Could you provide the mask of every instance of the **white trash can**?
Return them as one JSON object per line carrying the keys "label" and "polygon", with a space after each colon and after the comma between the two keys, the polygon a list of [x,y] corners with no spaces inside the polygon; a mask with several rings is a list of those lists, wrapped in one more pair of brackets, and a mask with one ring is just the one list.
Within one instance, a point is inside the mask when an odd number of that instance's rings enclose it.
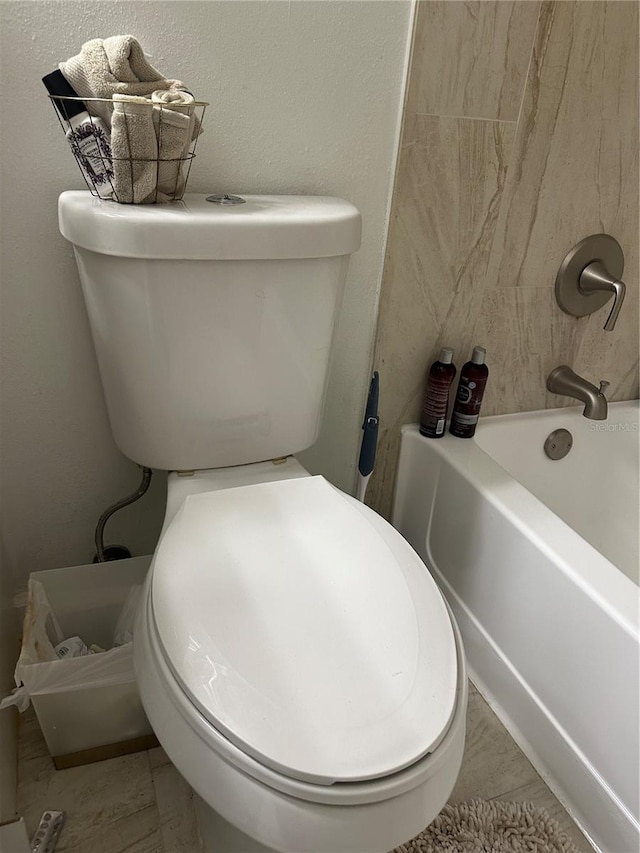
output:
{"label": "white trash can", "polygon": [[[35,572],[29,576],[28,600],[23,629],[22,649],[15,673],[17,689],[3,704],[16,704],[22,711],[32,702],[48,747],[58,769],[108,758],[156,746],[157,742],[140,702],[134,673],[131,641],[113,648],[115,629],[126,603],[143,582],[152,558],[143,557]],[[87,646],[95,645],[107,650],[78,657],[58,659],[53,648],[63,639],[79,636]]]}

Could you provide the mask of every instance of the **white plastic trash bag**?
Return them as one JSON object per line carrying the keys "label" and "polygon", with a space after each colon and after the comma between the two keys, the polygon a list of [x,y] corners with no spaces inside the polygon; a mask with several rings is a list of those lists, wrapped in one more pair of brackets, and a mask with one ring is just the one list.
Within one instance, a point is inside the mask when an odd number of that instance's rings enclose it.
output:
{"label": "white plastic trash bag", "polygon": [[84,688],[126,683],[134,680],[132,645],[131,641],[105,652],[64,659],[57,658],[54,646],[64,639],[41,582],[30,576],[21,652],[15,671],[16,690],[0,702],[0,709],[15,705],[21,713],[29,707],[30,698],[38,695],[64,692]]}
{"label": "white plastic trash bag", "polygon": [[113,642],[114,646],[122,646],[126,644],[131,644],[133,637],[133,627],[138,603],[142,587],[141,585],[134,585],[130,589],[116,624],[114,632]]}
{"label": "white plastic trash bag", "polygon": [[23,627],[23,637],[21,653],[18,666],[57,660],[54,646],[61,642],[64,638],[60,627],[55,615],[52,611],[44,588],[41,582],[30,576],[28,584],[28,596]]}

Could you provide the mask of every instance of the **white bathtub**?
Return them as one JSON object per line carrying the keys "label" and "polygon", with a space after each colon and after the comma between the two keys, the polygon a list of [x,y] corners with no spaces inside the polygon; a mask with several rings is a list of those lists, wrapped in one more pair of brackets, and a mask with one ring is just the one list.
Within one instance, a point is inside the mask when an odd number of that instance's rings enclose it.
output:
{"label": "white bathtub", "polygon": [[[639,696],[640,646],[638,576],[639,485],[638,480],[638,403],[610,404],[608,421],[596,422],[583,418],[579,407],[482,419],[474,440],[422,438],[414,425],[403,428],[393,521],[429,565],[451,604],[463,634],[472,679],[483,692],[521,747],[602,853],[636,853],[639,849]],[[573,435],[573,447],[564,459],[552,462],[543,452],[544,438],[556,428],[567,428]]]}

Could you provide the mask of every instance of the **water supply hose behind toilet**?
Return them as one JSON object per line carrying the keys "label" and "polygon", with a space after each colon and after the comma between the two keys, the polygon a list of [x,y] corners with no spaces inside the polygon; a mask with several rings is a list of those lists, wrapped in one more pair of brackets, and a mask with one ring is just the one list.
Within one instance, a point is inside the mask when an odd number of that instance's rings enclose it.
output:
{"label": "water supply hose behind toilet", "polygon": [[149,487],[152,475],[152,471],[150,468],[139,466],[142,467],[143,474],[141,482],[138,488],[135,492],[115,503],[106,509],[100,517],[96,527],[94,538],[96,549],[96,556],[97,562],[103,562],[108,560],[105,554],[104,539],[104,528],[109,518],[117,511],[133,503],[142,497],[147,491]]}
{"label": "water supply hose behind toilet", "polygon": [[378,413],[379,391],[379,374],[375,370],[371,380],[362,428],[363,434],[358,465],[359,477],[356,497],[359,501],[364,502],[367,485],[375,465],[379,420]]}

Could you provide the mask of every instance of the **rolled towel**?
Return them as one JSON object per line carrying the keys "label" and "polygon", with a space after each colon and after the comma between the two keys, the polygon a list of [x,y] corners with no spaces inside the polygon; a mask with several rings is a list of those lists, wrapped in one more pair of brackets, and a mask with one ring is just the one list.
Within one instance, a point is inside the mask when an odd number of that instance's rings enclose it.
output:
{"label": "rolled towel", "polygon": [[202,131],[201,123],[195,113],[195,109],[192,105],[194,101],[194,96],[190,93],[185,91],[171,89],[173,90],[156,90],[151,94],[151,98],[158,106],[179,112],[194,117],[191,139],[195,139]]}
{"label": "rolled towel", "polygon": [[[81,98],[99,98],[112,99],[117,93],[132,96],[149,96],[156,90],[185,90],[184,84],[180,80],[167,79],[148,62],[137,39],[129,34],[102,39],[93,39],[83,45],[79,54],[60,64],[59,68]],[[88,112],[100,116],[110,127],[113,110],[112,102],[88,102]]]}
{"label": "rolled towel", "polygon": [[158,169],[158,147],[153,118],[153,105],[150,100],[142,97],[115,94],[111,138],[114,172],[114,184],[117,200],[122,203],[152,203],[156,201],[156,188]]}
{"label": "rolled towel", "polygon": [[187,91],[177,90],[167,90],[159,89],[152,92],[151,99],[154,102],[170,109],[189,114],[193,111],[192,105],[194,101],[193,95]]}
{"label": "rolled towel", "polygon": [[189,151],[194,125],[194,116],[186,115],[166,106],[154,105],[153,110],[153,118],[158,146],[159,157],[157,179],[158,201],[169,201],[181,196],[184,190],[184,177],[182,168]]}

